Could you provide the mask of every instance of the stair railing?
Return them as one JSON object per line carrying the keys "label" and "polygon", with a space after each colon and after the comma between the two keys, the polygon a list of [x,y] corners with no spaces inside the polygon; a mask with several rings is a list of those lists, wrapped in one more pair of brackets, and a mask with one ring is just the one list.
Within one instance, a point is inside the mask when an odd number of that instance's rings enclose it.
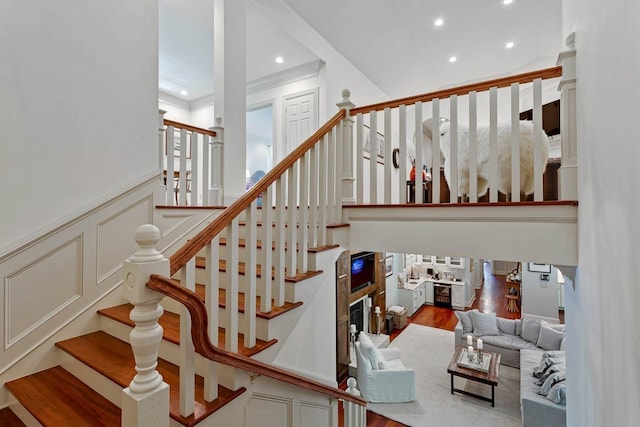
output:
{"label": "stair railing", "polygon": [[159,129],[159,138],[161,166],[163,173],[163,182],[166,187],[166,204],[170,206],[222,206],[223,177],[222,173],[223,153],[223,143],[222,139],[223,131],[220,118],[216,119],[216,126],[209,129],[205,129],[163,118],[165,111],[160,110],[161,125]]}
{"label": "stair railing", "polygon": [[[459,196],[465,196],[460,200],[477,204],[480,190],[488,183],[489,202],[498,202],[498,190],[511,196],[510,202],[521,201],[521,188],[531,186],[521,180],[521,176],[528,179],[530,173],[521,170],[520,153],[520,110],[525,103],[533,103],[533,187],[534,201],[543,201],[543,173],[547,164],[543,148],[542,115],[543,81],[550,83],[562,75],[562,66],[536,71],[452,88],[351,109],[350,114],[356,117],[355,139],[356,143],[356,204],[407,204],[407,181],[412,160],[419,172],[424,164],[432,172],[430,194],[433,203],[458,203]],[[445,200],[441,192],[441,156],[431,154],[442,152],[448,163],[451,172],[446,172],[450,197]],[[448,117],[447,125],[433,119],[431,144],[423,142],[423,122],[429,117]],[[399,179],[393,180],[392,145],[398,147],[397,164]],[[499,134],[498,121],[510,122],[507,142]],[[423,174],[418,172],[413,180],[415,189],[423,188]],[[423,203],[423,191],[415,191],[415,203]],[[378,173],[385,174],[380,189]],[[480,127],[481,122],[488,122],[488,131]],[[409,133],[416,128],[413,138]],[[442,146],[445,139],[451,143]],[[498,110],[503,105],[509,108]]]}
{"label": "stair railing", "polygon": [[[191,319],[186,307],[181,311],[180,364],[180,414],[186,417],[194,412],[194,360],[196,349],[189,336],[193,328],[206,328],[210,342],[217,343],[219,326],[224,323],[224,352],[238,354],[240,273],[244,273],[244,346],[248,348],[256,346],[256,297],[261,296],[261,311],[269,312],[272,303],[281,307],[285,302],[285,280],[306,274],[309,248],[329,245],[328,226],[341,220],[343,195],[352,196],[353,177],[347,172],[351,167],[343,162],[342,155],[351,151],[351,120],[344,120],[351,105],[348,91],[344,91],[340,111],[277,165],[205,228],[171,256],[169,270],[160,273],[168,282],[170,277],[180,277],[180,288],[194,292],[196,255],[205,250],[205,276],[207,325],[200,325]],[[205,374],[205,400],[210,401],[217,397],[218,383],[216,362],[211,361]],[[308,387],[325,387],[324,394],[333,393],[362,407],[364,401],[349,394],[305,379]],[[241,261],[238,251],[240,237],[239,224],[242,217],[245,223],[245,254]],[[221,286],[225,291],[225,318],[218,319],[218,296]],[[221,262],[219,242],[222,232],[226,238],[226,260]],[[287,374],[280,380],[300,385],[302,379],[292,374]],[[157,314],[155,299],[145,305],[150,313]],[[262,243],[259,254],[257,226],[262,222]],[[256,362],[251,359],[242,360],[248,366]],[[130,299],[137,308],[135,292]],[[154,322],[145,320],[146,329]],[[219,266],[224,268],[224,273],[219,273]],[[263,374],[272,377],[267,369]],[[132,348],[136,351],[132,335]],[[262,206],[258,215],[258,203]],[[273,251],[270,242],[274,240]]]}

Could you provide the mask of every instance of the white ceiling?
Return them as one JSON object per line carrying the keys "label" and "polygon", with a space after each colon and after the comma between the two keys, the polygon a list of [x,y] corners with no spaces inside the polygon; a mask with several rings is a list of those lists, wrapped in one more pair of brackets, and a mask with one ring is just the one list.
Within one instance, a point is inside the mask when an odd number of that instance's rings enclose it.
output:
{"label": "white ceiling", "polygon": [[[555,65],[556,56],[563,48],[561,36],[561,0],[515,0],[506,7],[501,0],[275,0],[285,2],[391,98],[416,94],[441,88]],[[160,0],[160,90],[189,101],[213,93],[212,0]],[[299,42],[288,35],[285,29],[274,26],[256,11],[254,4],[264,0],[248,1],[247,68],[247,82],[319,59]],[[446,21],[442,27],[435,27],[432,22],[440,16]],[[279,55],[285,58],[285,64],[275,64],[274,58]],[[516,44],[511,50],[504,47],[508,40]],[[183,88],[190,93],[186,97],[178,94]],[[455,63],[448,62],[451,56],[458,57]]]}

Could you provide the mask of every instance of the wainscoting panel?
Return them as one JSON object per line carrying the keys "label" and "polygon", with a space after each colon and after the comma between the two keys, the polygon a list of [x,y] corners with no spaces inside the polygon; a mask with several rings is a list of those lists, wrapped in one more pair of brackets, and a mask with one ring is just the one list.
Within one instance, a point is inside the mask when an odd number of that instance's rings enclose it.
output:
{"label": "wainscoting panel", "polygon": [[175,230],[177,230],[181,225],[186,223],[190,219],[194,217],[193,213],[186,212],[182,212],[172,213],[166,212],[161,215],[161,221],[158,225],[162,233],[162,237],[166,236]]}
{"label": "wainscoting panel", "polygon": [[4,288],[5,338],[4,347],[5,351],[30,332],[42,324],[82,295],[83,259],[83,235],[77,235],[71,240],[66,242],[26,265],[21,266],[13,273],[5,277]]}
{"label": "wainscoting panel", "polygon": [[333,410],[331,406],[318,404],[313,402],[301,401],[300,406],[300,415],[301,425],[312,427],[312,426],[333,427]]}
{"label": "wainscoting panel", "polygon": [[112,216],[97,225],[97,278],[96,283],[99,285],[115,273],[120,271],[124,260],[121,254],[133,254],[138,248],[134,239],[136,227],[144,224],[153,222],[153,212],[152,197],[148,196],[129,206],[125,207]]}
{"label": "wainscoting panel", "polygon": [[267,394],[255,393],[248,402],[245,412],[246,416],[244,425],[266,427],[289,427],[293,426],[293,403],[292,399]]}

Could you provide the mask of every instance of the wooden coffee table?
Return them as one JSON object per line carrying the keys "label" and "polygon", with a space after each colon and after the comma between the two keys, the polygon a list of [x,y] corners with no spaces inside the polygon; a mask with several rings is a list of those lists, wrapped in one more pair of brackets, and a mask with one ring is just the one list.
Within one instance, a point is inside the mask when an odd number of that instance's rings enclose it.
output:
{"label": "wooden coffee table", "polygon": [[[460,366],[457,362],[464,346],[458,345],[448,367],[447,371],[451,376],[451,394],[457,392],[483,400],[491,403],[493,408],[495,405],[495,396],[494,389],[498,384],[498,380],[501,355],[493,352],[484,352],[485,357],[491,356],[488,372],[484,372],[477,370]],[[454,376],[456,376],[491,386],[491,398],[469,392],[465,390],[454,388]]]}

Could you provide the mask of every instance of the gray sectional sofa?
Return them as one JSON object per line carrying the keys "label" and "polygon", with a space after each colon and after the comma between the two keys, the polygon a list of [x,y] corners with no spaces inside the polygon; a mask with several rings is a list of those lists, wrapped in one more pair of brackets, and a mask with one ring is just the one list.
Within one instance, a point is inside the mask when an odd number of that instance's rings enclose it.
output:
{"label": "gray sectional sofa", "polygon": [[477,310],[465,311],[455,311],[459,321],[455,329],[455,345],[466,344],[467,336],[472,334],[474,345],[478,338],[482,338],[484,350],[501,354],[501,364],[518,368],[520,367],[520,350],[524,349],[531,350],[564,350],[564,325],[550,324],[543,321],[524,319],[508,319],[496,317],[495,313],[482,313]]}
{"label": "gray sectional sofa", "polygon": [[541,386],[535,383],[537,379],[533,374],[534,370],[540,366],[542,356],[544,352],[539,350],[522,350],[520,353],[520,376],[521,382],[520,387],[521,391],[520,393],[522,420],[523,427],[564,427],[566,424],[566,403],[555,403],[549,399],[544,395],[539,394]]}

